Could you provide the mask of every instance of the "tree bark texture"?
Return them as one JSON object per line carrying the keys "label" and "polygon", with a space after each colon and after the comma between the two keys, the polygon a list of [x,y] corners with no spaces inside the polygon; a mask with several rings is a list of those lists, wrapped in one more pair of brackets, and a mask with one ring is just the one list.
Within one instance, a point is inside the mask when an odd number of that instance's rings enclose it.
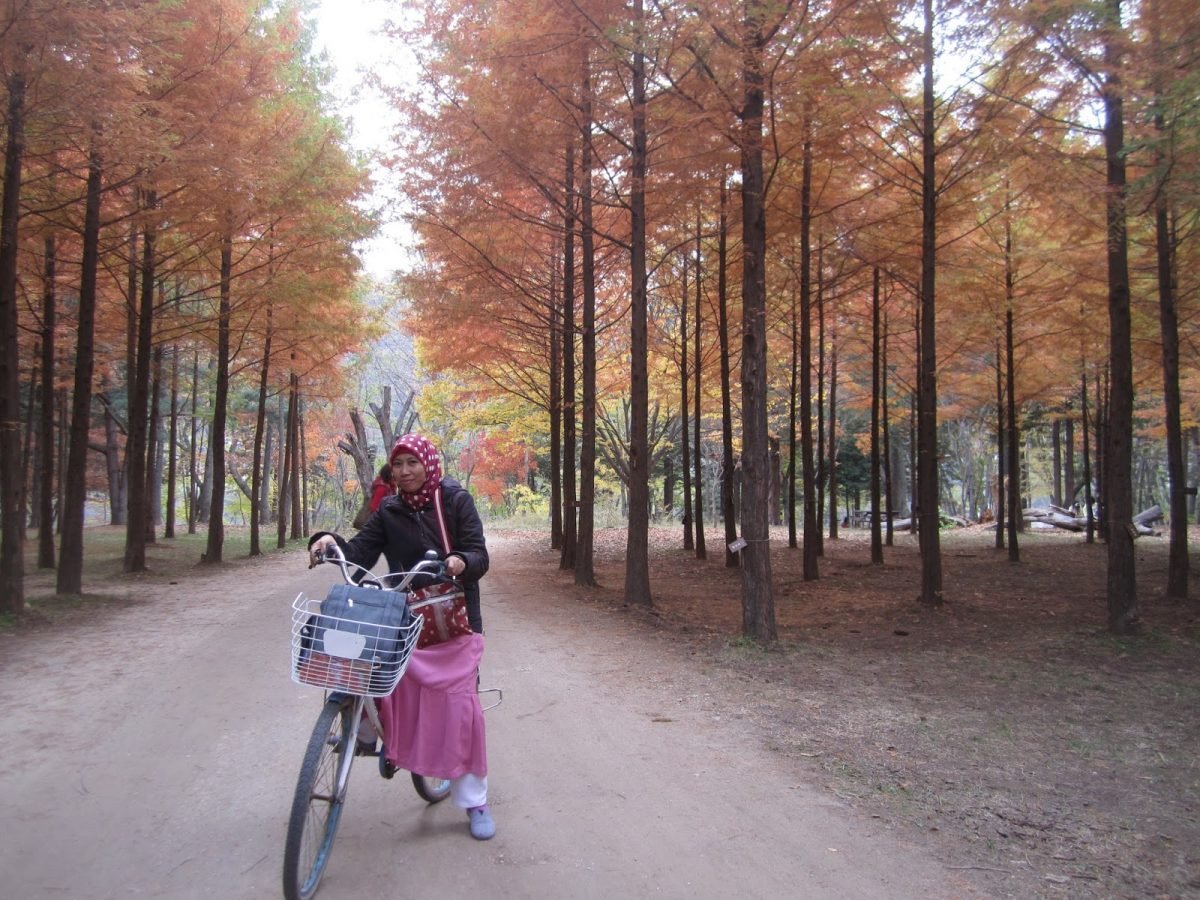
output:
{"label": "tree bark texture", "polygon": [[693,407],[694,413],[694,473],[693,478],[695,486],[695,554],[697,559],[707,559],[707,554],[704,530],[703,497],[703,457],[701,443],[702,354],[702,279],[701,224],[699,212],[697,210],[695,254],[695,310],[693,334],[694,344],[694,377],[693,381],[694,399]]}
{"label": "tree bark texture", "polygon": [[630,476],[625,588],[625,603],[648,606],[652,604],[648,556],[649,507],[648,386],[647,360],[648,356],[645,186],[648,160],[646,110],[645,63],[640,32],[643,22],[643,0],[634,0],[635,27],[639,30],[634,51],[632,77],[632,134],[630,215],[631,219],[631,281],[632,289],[630,319]]}
{"label": "tree bark texture", "polygon": [[95,361],[94,340],[98,272],[102,178],[102,164],[98,149],[90,151],[85,208],[76,340],[75,371],[67,464],[63,479],[62,534],[56,592],[63,594],[79,594],[82,589],[83,529],[86,492],[86,473],[94,365]]}
{"label": "tree bark texture", "polygon": [[1020,501],[1021,472],[1018,455],[1021,440],[1015,395],[1016,387],[1014,339],[1014,295],[1015,275],[1013,268],[1011,224],[1006,218],[1005,229],[1005,289],[1006,293],[1005,320],[1006,397],[1007,401],[1007,411],[1006,415],[1008,463],[1007,468],[1009,473],[1007,507],[1011,513],[1008,518],[1008,560],[1014,563],[1020,561],[1018,534],[1023,519],[1019,512],[1024,506]]}
{"label": "tree bark texture", "polygon": [[942,602],[942,564],[940,552],[939,477],[937,432],[937,376],[935,294],[936,238],[936,137],[934,124],[933,49],[933,0],[924,0],[924,75],[922,135],[923,153],[922,178],[922,246],[920,316],[920,387],[918,399],[918,513],[922,569],[920,600],[925,604],[938,605]]}
{"label": "tree bark texture", "polygon": [[[569,144],[567,149],[565,179],[566,207],[564,227],[562,347],[562,415],[563,419],[562,466],[563,539],[560,557],[560,570],[574,570],[577,543],[576,438],[577,408],[576,403],[575,350],[575,295],[576,284],[575,263],[576,201],[574,184],[575,174],[574,144]],[[585,55],[584,66],[586,72],[587,61]]]}
{"label": "tree bark texture", "polygon": [[686,251],[682,255],[682,265],[681,269],[682,291],[680,302],[679,329],[680,361],[680,427],[681,473],[683,488],[683,509],[682,513],[683,549],[693,551],[695,547],[693,532],[692,486],[689,400],[689,378],[688,361],[689,353],[688,314],[690,299],[688,287],[688,257]]}
{"label": "tree bark texture", "polygon": [[[579,471],[579,503],[575,557],[574,580],[578,586],[595,585],[594,560],[594,536],[597,416],[596,401],[596,288],[592,182],[594,159],[591,124],[593,113],[593,89],[589,67],[585,69],[582,87],[583,119],[588,125],[581,148],[580,187],[580,226],[583,300],[581,339],[581,399]],[[644,508],[643,517],[648,515],[648,476],[643,470],[640,496]],[[647,405],[644,394],[641,409],[641,446],[645,454]],[[636,428],[637,416],[637,399],[633,397],[633,406]],[[644,373],[646,363],[643,355],[642,368]],[[631,478],[637,479],[631,468]]]}
{"label": "tree bark texture", "polygon": [[206,547],[204,562],[214,564],[222,561],[224,528],[223,522],[226,476],[225,442],[229,385],[231,314],[232,246],[232,225],[227,225],[221,241],[216,378],[212,424],[208,454],[212,469],[212,486]]}
{"label": "tree bark texture", "polygon": [[883,553],[881,523],[880,444],[880,413],[882,373],[880,271],[877,266],[873,269],[872,284],[872,381],[870,451],[871,533],[871,563],[881,566],[884,560]]}
{"label": "tree bark texture", "polygon": [[721,503],[725,540],[725,568],[737,568],[740,564],[741,556],[730,548],[738,536],[734,497],[734,469],[730,349],[727,286],[728,223],[727,218],[728,191],[725,177],[723,173],[720,188],[720,206],[718,232],[718,337],[720,348],[720,372],[722,407],[722,454]]}
{"label": "tree bark texture", "polygon": [[816,481],[814,449],[812,398],[812,280],[811,276],[812,164],[812,146],[810,140],[806,140],[803,149],[801,196],[800,301],[800,363],[799,367],[800,415],[800,447],[803,495],[803,580],[811,581],[819,578],[820,524],[817,518]]}
{"label": "tree bark texture", "polygon": [[741,369],[742,379],[743,458],[743,568],[743,635],[759,642],[772,642],[777,638],[769,540],[769,503],[772,496],[767,431],[767,373],[765,265],[766,235],[763,146],[764,85],[763,60],[765,40],[763,26],[764,0],[745,0],[742,44],[743,104],[740,112],[743,219],[743,324]]}
{"label": "tree bark texture", "polygon": [[2,205],[0,209],[0,518],[0,611],[16,614],[24,610],[24,561],[25,519],[20,496],[24,480],[21,456],[20,418],[20,361],[18,329],[17,262],[21,177],[25,143],[24,121],[26,84],[23,72],[18,69],[8,75],[6,87],[9,94]]}
{"label": "tree bark texture", "polygon": [[259,381],[258,406],[255,423],[251,476],[251,497],[250,542],[249,555],[253,557],[261,555],[260,534],[261,521],[260,506],[258,501],[263,473],[263,447],[266,428],[266,412],[268,399],[271,350],[273,335],[273,307],[268,303],[266,314],[266,328],[261,369]]}
{"label": "tree bark texture", "polygon": [[1106,0],[1105,56],[1107,69],[1104,94],[1104,139],[1108,188],[1106,202],[1110,380],[1107,405],[1103,492],[1108,554],[1108,628],[1113,634],[1127,634],[1137,629],[1137,617],[1132,484],[1133,386],[1130,292],[1126,222],[1126,171],[1123,116],[1122,58],[1119,48],[1121,0]]}
{"label": "tree bark texture", "polygon": [[51,234],[44,239],[44,261],[42,319],[42,372],[39,453],[40,476],[37,503],[39,511],[38,538],[38,568],[53,569],[55,565],[53,506],[55,473],[54,382],[56,359],[54,336],[57,316],[57,300],[55,287],[57,252],[55,236]]}
{"label": "tree bark texture", "polygon": [[[136,315],[131,306],[130,315],[136,340],[132,370],[134,374],[128,422],[128,440],[126,448],[128,505],[124,561],[124,571],[128,573],[145,571],[146,522],[148,518],[147,485],[148,420],[152,346],[155,275],[155,229],[148,220],[144,226],[139,302]],[[156,204],[154,191],[144,194],[143,211],[151,212]]]}

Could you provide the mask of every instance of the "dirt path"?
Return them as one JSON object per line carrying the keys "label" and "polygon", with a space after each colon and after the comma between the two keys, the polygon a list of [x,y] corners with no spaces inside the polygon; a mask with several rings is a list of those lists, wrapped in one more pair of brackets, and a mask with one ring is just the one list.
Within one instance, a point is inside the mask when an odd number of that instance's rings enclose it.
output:
{"label": "dirt path", "polygon": [[[383,896],[484,897],[981,897],[963,877],[833,801],[742,734],[736,711],[690,689],[687,659],[601,611],[562,611],[505,574],[506,539],[498,538],[485,598],[489,642],[483,681],[504,689],[504,704],[488,714],[493,806],[500,833],[491,843],[471,842],[461,812],[446,804],[426,809],[403,778],[384,783],[369,763],[355,768],[349,802],[320,898]],[[137,583],[130,591],[147,599],[88,615],[85,623],[11,632],[0,638],[0,700],[4,754],[0,761],[0,863],[6,896],[16,898],[277,897],[286,818],[299,761],[321,694],[288,681],[286,639],[287,605],[296,592],[323,593],[334,572],[305,569],[300,554],[246,563],[172,584]]]}

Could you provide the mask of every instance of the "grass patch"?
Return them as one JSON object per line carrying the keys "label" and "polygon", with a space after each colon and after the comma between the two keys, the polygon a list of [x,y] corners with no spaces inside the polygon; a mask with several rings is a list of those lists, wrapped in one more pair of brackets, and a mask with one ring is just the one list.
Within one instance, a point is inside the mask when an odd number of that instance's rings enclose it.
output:
{"label": "grass patch", "polygon": [[[120,599],[118,583],[130,579],[142,581],[174,581],[204,570],[203,558],[207,548],[207,533],[202,531],[195,534],[181,533],[170,539],[159,537],[154,543],[146,545],[144,572],[125,573],[125,527],[107,525],[85,528],[83,536],[83,577],[85,596],[74,600],[57,594],[57,570],[37,568],[37,535],[31,532],[25,544],[25,589],[27,610],[39,615],[50,616],[68,608],[73,601],[81,606]],[[225,528],[220,565],[211,568],[233,567],[251,560],[249,528]],[[301,549],[307,545],[307,539],[289,540],[284,548],[278,548],[274,531],[269,535],[260,535],[261,558]],[[0,621],[0,628],[14,624]]]}

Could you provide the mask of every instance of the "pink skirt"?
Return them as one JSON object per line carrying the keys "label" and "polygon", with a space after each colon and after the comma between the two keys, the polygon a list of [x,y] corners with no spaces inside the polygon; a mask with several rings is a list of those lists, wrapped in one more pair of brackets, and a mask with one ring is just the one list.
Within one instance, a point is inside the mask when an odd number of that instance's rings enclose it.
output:
{"label": "pink skirt", "polygon": [[456,778],[464,774],[487,775],[487,764],[484,719],[477,691],[477,675],[484,648],[483,635],[472,634],[414,651],[406,673],[392,694],[378,701],[387,759],[399,769],[431,777]]}

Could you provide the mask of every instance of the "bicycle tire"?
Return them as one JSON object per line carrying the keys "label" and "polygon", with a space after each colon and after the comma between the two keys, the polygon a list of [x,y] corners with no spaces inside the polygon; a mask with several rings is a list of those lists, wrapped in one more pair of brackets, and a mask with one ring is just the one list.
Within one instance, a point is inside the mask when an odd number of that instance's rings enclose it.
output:
{"label": "bicycle tire", "polygon": [[450,795],[451,785],[450,780],[411,773],[412,782],[416,791],[420,797],[428,803],[433,804],[440,802]]}
{"label": "bicycle tire", "polygon": [[298,779],[289,820],[283,863],[283,892],[286,900],[309,900],[315,893],[330,857],[348,786],[349,771],[339,793],[337,786],[338,774],[345,760],[352,723],[353,698],[334,698],[325,703],[316,722],[306,750]]}

